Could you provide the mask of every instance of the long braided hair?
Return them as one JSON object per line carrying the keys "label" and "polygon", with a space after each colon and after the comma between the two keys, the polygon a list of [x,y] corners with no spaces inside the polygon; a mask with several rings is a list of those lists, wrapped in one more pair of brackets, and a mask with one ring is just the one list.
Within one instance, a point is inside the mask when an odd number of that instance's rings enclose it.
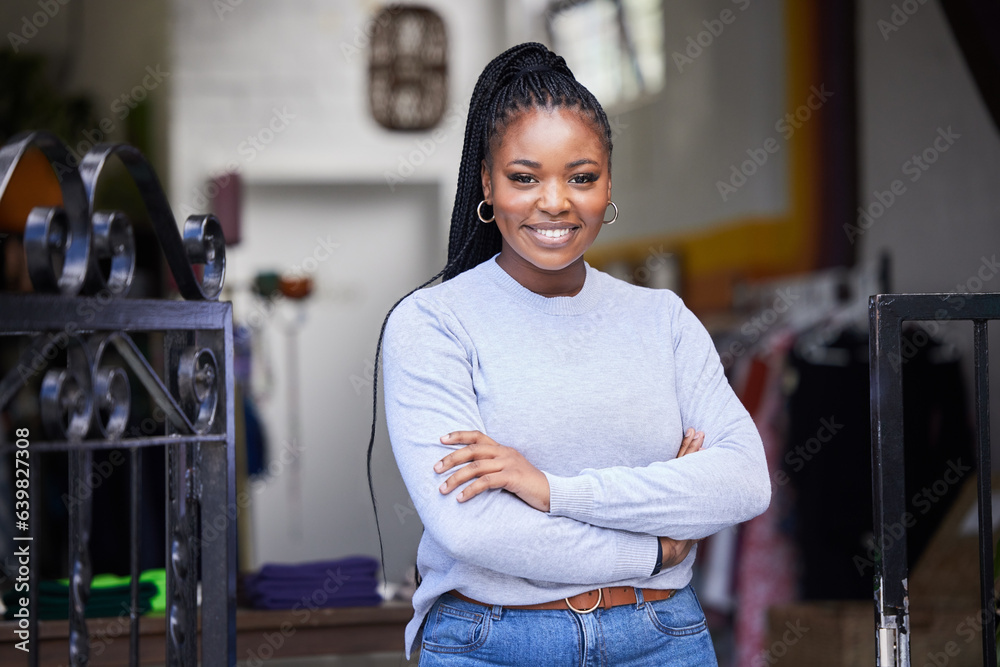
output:
{"label": "long braided hair", "polygon": [[375,515],[384,577],[384,556],[371,468],[377,418],[378,372],[382,343],[389,316],[403,299],[439,279],[448,280],[491,258],[501,250],[501,236],[496,224],[482,224],[477,215],[477,207],[484,198],[481,176],[481,164],[491,165],[491,152],[498,147],[508,126],[528,109],[572,108],[592,124],[605,147],[610,168],[612,137],[610,124],[603,109],[592,93],[577,81],[563,59],[539,43],[529,42],[512,47],[493,59],[484,69],[475,86],[470,103],[450,229],[447,263],[441,271],[400,298],[389,310],[382,324],[376,349],[373,377],[373,410],[370,439],[367,452],[367,472],[370,492]]}

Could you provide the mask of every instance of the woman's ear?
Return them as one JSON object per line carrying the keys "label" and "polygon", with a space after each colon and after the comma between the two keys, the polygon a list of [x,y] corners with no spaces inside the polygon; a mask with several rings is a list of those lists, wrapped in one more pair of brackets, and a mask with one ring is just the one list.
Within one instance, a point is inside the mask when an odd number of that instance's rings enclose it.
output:
{"label": "woman's ear", "polygon": [[491,181],[489,169],[485,160],[483,160],[481,164],[481,170],[482,188],[485,200],[491,204]]}

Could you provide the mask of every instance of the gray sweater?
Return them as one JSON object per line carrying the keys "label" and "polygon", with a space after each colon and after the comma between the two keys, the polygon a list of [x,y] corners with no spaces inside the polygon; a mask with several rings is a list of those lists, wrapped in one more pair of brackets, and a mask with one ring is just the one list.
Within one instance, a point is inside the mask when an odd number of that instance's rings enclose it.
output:
{"label": "gray sweater", "polygon": [[[657,554],[657,535],[681,539],[701,538],[764,512],[770,500],[770,485],[761,440],[752,420],[728,384],[714,346],[704,327],[673,292],[636,287],[587,265],[584,287],[573,297],[544,297],[522,287],[492,259],[450,280],[407,297],[392,313],[384,337],[385,406],[389,433],[397,464],[425,529],[416,557],[422,580],[413,599],[415,613],[405,632],[408,657],[423,619],[438,595],[453,589],[478,600],[498,604],[529,604],[559,599],[602,586],[619,585],[653,588],[681,588],[689,583],[695,550],[680,564],[651,577]],[[490,490],[463,504],[437,490],[451,472],[436,474],[432,465],[456,447],[441,445],[439,437],[453,430],[479,430],[501,444],[515,448],[548,477],[551,491],[551,511],[540,512],[505,490]],[[704,450],[679,459],[675,458],[687,426],[706,432]]]}

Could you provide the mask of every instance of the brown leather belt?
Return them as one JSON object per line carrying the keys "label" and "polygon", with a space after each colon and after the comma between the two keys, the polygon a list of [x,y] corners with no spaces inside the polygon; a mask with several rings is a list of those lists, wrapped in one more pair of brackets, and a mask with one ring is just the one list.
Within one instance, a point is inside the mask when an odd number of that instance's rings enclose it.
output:
{"label": "brown leather belt", "polygon": [[[570,610],[582,614],[589,613],[600,607],[604,609],[627,604],[637,604],[637,599],[634,587],[605,587],[583,593],[556,601],[526,605],[501,605],[505,608],[512,609],[539,610]],[[641,589],[644,601],[653,601],[669,599],[676,593],[675,589],[645,589]],[[450,590],[449,594],[466,601],[485,606],[493,606],[464,595],[455,590]]]}

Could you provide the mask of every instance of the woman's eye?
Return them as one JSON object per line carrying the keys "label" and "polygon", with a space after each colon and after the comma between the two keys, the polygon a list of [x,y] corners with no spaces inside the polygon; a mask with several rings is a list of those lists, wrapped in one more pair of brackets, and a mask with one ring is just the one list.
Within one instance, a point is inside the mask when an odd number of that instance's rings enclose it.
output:
{"label": "woman's eye", "polygon": [[572,177],[570,181],[572,183],[589,183],[597,181],[599,177],[599,175],[595,173],[589,172],[587,173],[577,174]]}
{"label": "woman's eye", "polygon": [[510,180],[520,183],[530,183],[534,182],[534,177],[528,174],[520,173],[510,175]]}

